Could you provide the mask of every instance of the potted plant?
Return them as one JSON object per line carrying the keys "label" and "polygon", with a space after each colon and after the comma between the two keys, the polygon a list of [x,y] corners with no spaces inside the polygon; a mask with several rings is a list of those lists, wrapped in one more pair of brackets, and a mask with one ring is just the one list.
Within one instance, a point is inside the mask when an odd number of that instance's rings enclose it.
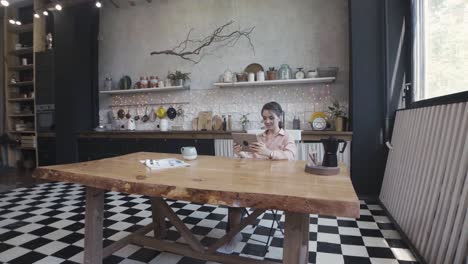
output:
{"label": "potted plant", "polygon": [[248,113],[243,115],[242,116],[240,119],[240,120],[242,126],[242,130],[245,131],[247,130],[247,126],[250,121],[249,120],[247,116],[249,115]]}
{"label": "potted plant", "polygon": [[240,71],[237,73],[236,72],[236,76],[237,82],[247,82],[248,79],[247,74],[245,71],[242,70]]}
{"label": "potted plant", "polygon": [[329,112],[335,121],[335,130],[338,131],[344,131],[345,129],[345,125],[347,117],[347,108],[341,104],[338,100],[333,100],[331,106],[328,106]]}
{"label": "potted plant", "polygon": [[185,81],[190,79],[189,77],[190,73],[185,73],[176,70],[176,72],[174,73],[169,73],[167,77],[169,79],[172,81],[173,85],[178,86],[183,86]]}
{"label": "potted plant", "polygon": [[267,80],[276,80],[277,78],[277,72],[275,68],[276,67],[269,67],[269,70],[267,72]]}

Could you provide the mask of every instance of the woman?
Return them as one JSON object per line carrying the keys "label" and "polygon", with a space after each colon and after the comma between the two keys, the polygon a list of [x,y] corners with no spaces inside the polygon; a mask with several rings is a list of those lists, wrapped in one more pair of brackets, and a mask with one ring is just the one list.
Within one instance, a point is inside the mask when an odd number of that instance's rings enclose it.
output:
{"label": "woman", "polygon": [[262,159],[285,160],[294,160],[296,155],[296,147],[293,138],[286,133],[281,122],[281,118],[284,113],[280,105],[276,102],[269,102],[263,106],[261,113],[263,120],[266,129],[264,133],[257,135],[258,141],[249,146],[252,152],[247,152],[241,151],[241,146],[237,144],[234,147],[234,153],[241,158],[257,158]]}
{"label": "woman", "polygon": [[[294,160],[296,155],[296,147],[292,137],[291,137],[284,131],[282,122],[280,121],[282,116],[284,113],[280,105],[276,102],[269,102],[263,106],[261,113],[266,130],[257,136],[258,142],[251,144],[249,147],[252,152],[247,152],[241,151],[241,146],[237,144],[234,147],[234,151],[236,155],[242,158],[256,158],[263,159],[286,160]],[[218,249],[218,252],[230,254],[234,251],[236,244],[242,240],[242,235],[239,233],[229,242]],[[227,231],[229,232],[230,226],[228,217]]]}

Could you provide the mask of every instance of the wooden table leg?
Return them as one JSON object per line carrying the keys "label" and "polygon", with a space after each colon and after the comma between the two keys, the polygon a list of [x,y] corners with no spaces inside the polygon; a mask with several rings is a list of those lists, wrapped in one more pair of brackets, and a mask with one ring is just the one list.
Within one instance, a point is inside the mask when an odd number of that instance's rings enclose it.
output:
{"label": "wooden table leg", "polygon": [[228,224],[227,231],[229,232],[231,228],[232,228],[239,225],[241,222],[243,212],[244,208],[229,207],[228,210]]}
{"label": "wooden table leg", "polygon": [[151,197],[150,199],[151,201],[152,215],[154,230],[154,237],[160,239],[162,239],[166,237],[167,231],[167,227],[165,222],[165,218],[164,214],[157,205],[156,200],[156,199],[160,199],[162,198],[157,198]]}
{"label": "wooden table leg", "polygon": [[104,192],[103,190],[90,187],[86,187],[86,203],[85,220],[84,263],[87,264],[101,264],[103,259],[103,221],[104,199]]}
{"label": "wooden table leg", "polygon": [[283,251],[283,264],[308,264],[308,253],[309,231],[309,214],[285,212],[285,229]]}

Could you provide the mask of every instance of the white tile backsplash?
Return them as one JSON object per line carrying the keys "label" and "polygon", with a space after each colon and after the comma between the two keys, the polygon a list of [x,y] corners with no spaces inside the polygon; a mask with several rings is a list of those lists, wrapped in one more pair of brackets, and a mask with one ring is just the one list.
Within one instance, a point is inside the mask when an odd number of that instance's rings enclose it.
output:
{"label": "white tile backsplash", "polygon": [[[232,115],[233,129],[237,130],[241,129],[240,118],[243,114],[247,114],[250,121],[249,127],[254,129],[262,127],[260,111],[263,105],[270,101],[276,101],[281,104],[286,114],[286,127],[291,129],[294,116],[298,116],[301,121],[301,129],[310,130],[308,122],[310,114],[316,111],[326,111],[331,99],[328,91],[323,92],[319,89],[330,90],[332,86],[314,84],[313,93],[310,87],[291,86],[263,87],[228,88],[220,89],[216,88],[210,89],[189,90],[164,93],[151,93],[128,95],[114,95],[110,98],[102,98],[101,103],[100,116],[101,124],[108,124],[107,111],[112,110],[116,116],[119,109],[130,110],[133,116],[137,107],[141,117],[144,113],[146,106],[150,109],[158,109],[161,104],[167,109],[171,105],[175,107],[181,106],[184,110],[184,115],[170,122],[174,125],[183,125],[185,130],[190,130],[193,117],[197,117],[200,111],[213,111],[213,115]],[[155,130],[159,120],[145,123],[136,121],[137,130]],[[321,94],[326,95],[320,99],[310,94]]]}

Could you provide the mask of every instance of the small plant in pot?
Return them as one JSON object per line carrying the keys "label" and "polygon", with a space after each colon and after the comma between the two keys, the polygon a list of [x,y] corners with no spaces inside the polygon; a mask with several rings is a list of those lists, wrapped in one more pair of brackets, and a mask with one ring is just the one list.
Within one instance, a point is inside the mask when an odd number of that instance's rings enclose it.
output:
{"label": "small plant in pot", "polygon": [[247,116],[249,115],[248,112],[247,114],[243,114],[241,118],[240,119],[241,124],[242,126],[242,130],[245,131],[247,130],[247,126],[249,123],[250,122]]}
{"label": "small plant in pot", "polygon": [[276,71],[275,67],[269,67],[269,70],[267,72],[267,80],[276,80],[277,78],[277,69]]}
{"label": "small plant in pot", "polygon": [[247,82],[248,78],[248,74],[242,70],[240,71],[237,73],[236,72],[236,76],[237,82]]}
{"label": "small plant in pot", "polygon": [[329,111],[328,111],[335,121],[335,130],[338,131],[345,131],[346,127],[347,115],[347,108],[343,105],[337,100],[333,100],[331,106],[328,106]]}
{"label": "small plant in pot", "polygon": [[180,71],[176,71],[175,73],[169,73],[167,77],[169,79],[172,81],[173,85],[178,86],[183,86],[185,81],[190,79],[189,77],[190,73],[184,73]]}

